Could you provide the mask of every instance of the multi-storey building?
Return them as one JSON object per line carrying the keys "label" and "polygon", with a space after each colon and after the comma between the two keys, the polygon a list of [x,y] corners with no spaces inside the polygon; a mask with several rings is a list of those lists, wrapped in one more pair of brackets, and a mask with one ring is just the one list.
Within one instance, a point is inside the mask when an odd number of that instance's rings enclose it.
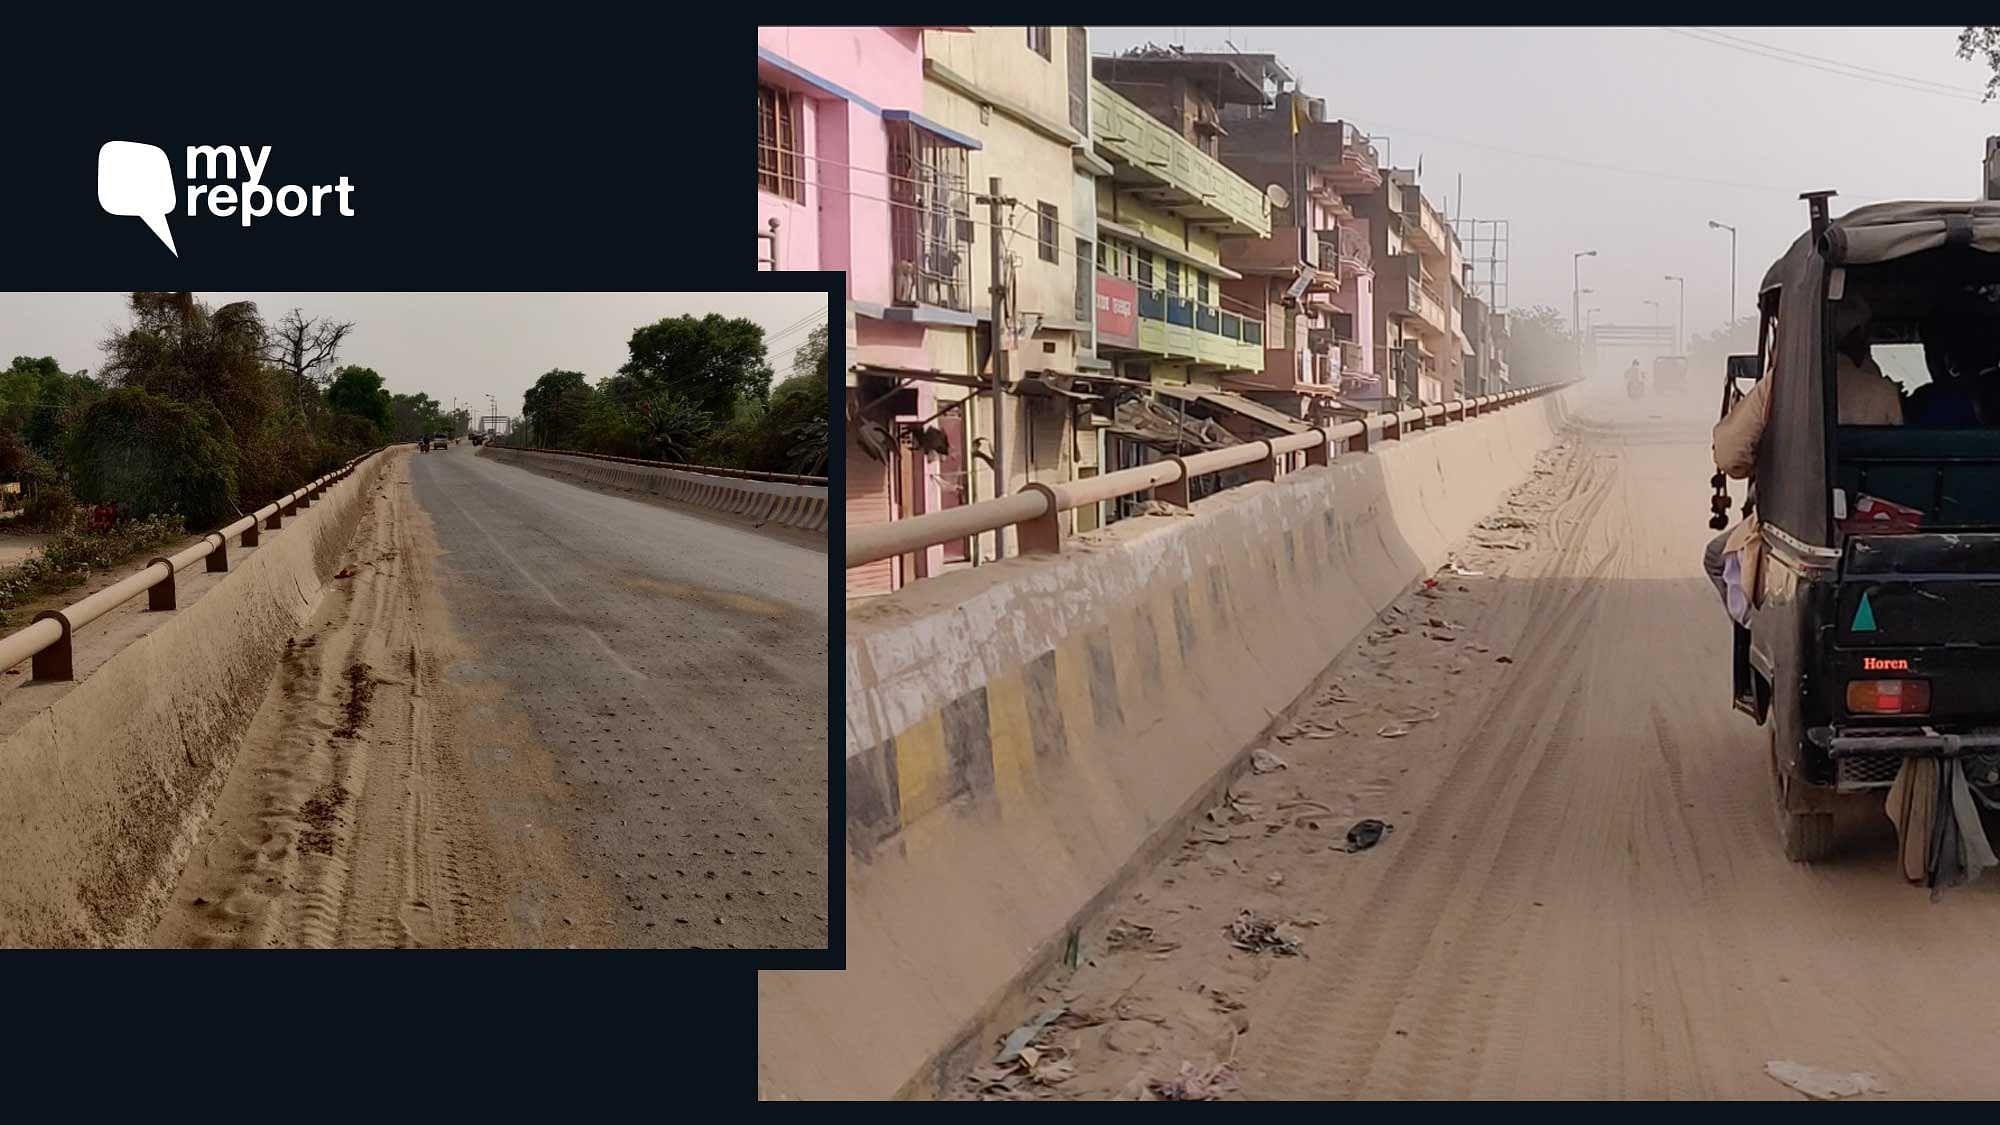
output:
{"label": "multi-storey building", "polygon": [[[1097,254],[1096,178],[1111,170],[1092,153],[1088,37],[1083,27],[981,27],[957,31],[933,29],[925,33],[924,83],[926,111],[936,120],[981,142],[968,160],[975,215],[970,277],[980,328],[975,341],[974,370],[983,374],[981,386],[939,391],[941,399],[954,396],[970,456],[945,466],[955,503],[991,497],[1001,479],[1010,494],[1026,484],[1087,477],[1099,472],[1102,418],[1091,410],[1092,378],[1110,367],[1097,357],[1093,332],[1093,269]],[[1006,391],[996,398],[990,390],[994,340],[992,225],[996,199],[1001,228],[999,342]],[[949,552],[948,560],[1013,552],[991,533]],[[1095,513],[1065,514],[1072,531],[1095,527]]]}
{"label": "multi-storey building", "polygon": [[1377,357],[1384,375],[1384,399],[1408,403],[1444,401],[1462,365],[1461,332],[1453,327],[1460,313],[1454,293],[1462,287],[1457,236],[1421,192],[1414,170],[1390,168],[1376,193],[1358,202],[1357,212],[1369,221],[1376,272],[1374,320],[1377,338]]}
{"label": "multi-storey building", "polygon": [[1246,437],[1270,436],[1301,429],[1295,418],[1226,389],[1229,379],[1263,372],[1267,364],[1267,309],[1257,288],[1248,300],[1229,291],[1246,276],[1222,262],[1222,244],[1230,238],[1267,238],[1271,230],[1271,203],[1264,190],[1227,168],[1219,157],[1224,107],[1267,105],[1262,69],[1229,56],[1203,56],[1146,47],[1117,57],[1093,59],[1092,140],[1111,172],[1098,180],[1097,343],[1126,386],[1150,387],[1150,395],[1128,396],[1109,431],[1108,467],[1125,467]]}
{"label": "multi-storey building", "polygon": [[1366,196],[1382,183],[1374,153],[1358,130],[1344,122],[1326,120],[1324,100],[1302,95],[1273,56],[1246,56],[1261,61],[1273,79],[1294,88],[1277,92],[1271,107],[1232,108],[1224,117],[1228,132],[1221,145],[1224,162],[1254,183],[1263,184],[1272,200],[1272,234],[1266,238],[1230,238],[1223,242],[1223,262],[1245,276],[1224,291],[1265,305],[1270,329],[1263,371],[1231,378],[1230,383],[1254,397],[1313,424],[1329,421],[1345,396],[1361,396],[1371,406],[1378,395],[1373,358],[1374,280],[1368,223],[1348,204],[1347,195]]}
{"label": "multi-storey building", "polygon": [[[966,35],[963,29],[900,27],[767,27],[759,29],[758,221],[760,267],[844,272],[848,314],[844,327],[846,356],[845,499],[849,524],[877,523],[935,510],[957,498],[943,483],[938,449],[961,450],[962,438],[949,437],[938,388],[969,385],[977,372],[968,159],[981,142],[924,114],[926,35]],[[882,593],[945,564],[945,549],[934,549],[846,571],[850,594]]]}

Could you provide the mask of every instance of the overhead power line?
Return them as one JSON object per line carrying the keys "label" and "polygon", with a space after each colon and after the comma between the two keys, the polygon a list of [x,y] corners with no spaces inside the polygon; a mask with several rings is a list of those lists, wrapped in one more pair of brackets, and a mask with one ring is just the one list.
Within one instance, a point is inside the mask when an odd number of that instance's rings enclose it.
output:
{"label": "overhead power line", "polygon": [[1709,44],[1834,75],[1897,89],[1977,103],[1984,99],[1981,91],[1844,62],[1742,38],[1713,30],[1668,27],[1661,30]]}

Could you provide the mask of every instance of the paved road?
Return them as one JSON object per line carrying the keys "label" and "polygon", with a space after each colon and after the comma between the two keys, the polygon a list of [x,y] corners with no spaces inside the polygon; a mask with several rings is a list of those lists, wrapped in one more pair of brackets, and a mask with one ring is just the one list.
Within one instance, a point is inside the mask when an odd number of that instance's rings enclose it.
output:
{"label": "paved road", "polygon": [[[617,915],[611,944],[724,947],[823,947],[826,943],[827,554],[673,510],[595,492],[490,461],[466,445],[411,457],[411,482],[443,553],[435,569],[453,625],[472,653],[461,672],[496,680],[554,758],[556,791],[570,795],[558,827],[595,895]],[[519,928],[543,930],[524,915],[559,915],[564,908],[523,890],[510,907]],[[539,817],[533,804],[488,800],[488,814],[504,820]]]}
{"label": "paved road", "polygon": [[[1710,403],[1600,396],[1569,443],[1506,509],[1531,527],[1475,532],[1458,557],[1471,576],[1446,575],[1434,597],[1408,596],[1386,621],[1338,662],[1302,720],[1318,725],[1277,747],[1290,768],[1241,780],[1234,791],[1262,822],[1221,846],[1194,836],[1102,913],[1124,929],[1095,943],[1082,970],[1050,980],[1037,995],[1085,1026],[1053,1035],[1079,1073],[1040,1096],[1107,1097],[1173,1074],[1184,1059],[1202,1068],[1229,1060],[1241,1097],[1797,1097],[1764,1071],[1774,1059],[1877,1076],[1895,1096],[1995,1097],[2000,1087],[1980,1035],[2000,1005],[2000,978],[1982,971],[2000,927],[2000,884],[1992,876],[1934,901],[1901,881],[1880,799],[1858,806],[1838,859],[1805,867],[1785,860],[1774,828],[1764,732],[1730,709],[1728,632],[1717,597],[1702,575]],[[1231,948],[1225,929],[1245,909],[1290,925],[1306,956],[1256,956]],[[1395,828],[1377,847],[1352,855],[1332,846],[1358,817],[1381,817]],[[1454,624],[1442,642],[1426,619]]]}

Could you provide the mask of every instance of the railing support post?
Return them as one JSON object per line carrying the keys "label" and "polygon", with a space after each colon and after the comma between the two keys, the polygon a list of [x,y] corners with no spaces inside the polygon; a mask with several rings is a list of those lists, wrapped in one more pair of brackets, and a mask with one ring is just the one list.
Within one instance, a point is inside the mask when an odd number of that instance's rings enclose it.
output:
{"label": "railing support post", "polygon": [[1330,440],[1325,429],[1321,427],[1315,427],[1313,432],[1318,436],[1319,440],[1317,444],[1309,448],[1306,452],[1306,467],[1323,467],[1330,464]]}
{"label": "railing support post", "polygon": [[31,658],[31,682],[69,681],[74,679],[73,668],[72,629],[65,615],[60,610],[44,610],[34,616],[33,621],[38,622],[44,619],[54,619],[61,626],[61,635],[58,640]]}
{"label": "railing support post", "polygon": [[1278,475],[1277,464],[1278,455],[1269,440],[1265,439],[1260,442],[1265,448],[1265,454],[1262,459],[1245,467],[1249,479],[1255,481],[1275,481]]}
{"label": "railing support post", "polygon": [[240,539],[240,545],[246,548],[254,547],[259,545],[260,536],[259,527],[254,518],[252,522],[242,533]]}
{"label": "railing support post", "polygon": [[1037,492],[1044,496],[1046,511],[1041,516],[1017,524],[1017,541],[1021,554],[1056,554],[1060,552],[1061,534],[1061,514],[1058,498],[1052,489],[1045,484],[1030,482],[1023,490]]}
{"label": "railing support post", "polygon": [[299,494],[297,501],[298,508],[303,509],[307,509],[311,507],[313,496],[313,489],[309,486]]}
{"label": "railing support post", "polygon": [[148,611],[172,611],[177,609],[175,570],[174,565],[170,559],[156,557],[148,561],[147,566],[164,563],[167,568],[167,576],[148,590]]}
{"label": "railing support post", "polygon": [[226,537],[219,533],[213,533],[217,542],[215,550],[207,556],[205,570],[210,573],[226,572],[228,568],[227,541]]}
{"label": "railing support post", "polygon": [[269,525],[274,528],[279,526],[279,516],[296,516],[297,508],[296,494],[287,496],[279,511],[273,514],[272,521]]}
{"label": "railing support post", "polygon": [[1190,483],[1186,462],[1183,458],[1176,457],[1167,459],[1179,467],[1180,476],[1174,481],[1154,486],[1155,499],[1186,509],[1190,506]]}

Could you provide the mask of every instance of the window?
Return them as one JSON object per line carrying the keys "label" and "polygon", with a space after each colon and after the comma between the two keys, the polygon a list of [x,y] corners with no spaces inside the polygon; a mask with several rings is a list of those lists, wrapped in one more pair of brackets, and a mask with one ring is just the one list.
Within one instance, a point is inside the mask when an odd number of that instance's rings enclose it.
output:
{"label": "window", "polygon": [[1100,271],[1109,274],[1115,274],[1114,261],[1115,249],[1112,243],[1107,240],[1099,243],[1097,251],[1097,266]]}
{"label": "window", "polygon": [[1049,262],[1059,261],[1058,238],[1058,210],[1055,205],[1044,202],[1038,204],[1038,249],[1041,260]]}
{"label": "window", "polygon": [[1052,60],[1052,28],[1047,26],[1039,27],[1030,26],[1026,28],[1028,47],[1046,60]]}
{"label": "window", "polygon": [[886,122],[889,144],[890,229],[896,302],[901,305],[934,305],[963,311],[970,308],[969,263],[971,251],[970,197],[967,188],[967,152],[907,122]]}
{"label": "window", "polygon": [[758,90],[758,189],[797,202],[804,201],[801,144],[798,134],[797,109],[789,92],[760,84]]}
{"label": "window", "polygon": [[1169,296],[1177,297],[1182,296],[1180,263],[1168,258],[1165,268],[1165,289]]}
{"label": "window", "polygon": [[1137,277],[1141,288],[1150,289],[1155,287],[1155,276],[1150,251],[1140,250],[1137,256]]}
{"label": "window", "polygon": [[1210,304],[1210,277],[1205,274],[1197,274],[1198,300],[1204,304]]}

